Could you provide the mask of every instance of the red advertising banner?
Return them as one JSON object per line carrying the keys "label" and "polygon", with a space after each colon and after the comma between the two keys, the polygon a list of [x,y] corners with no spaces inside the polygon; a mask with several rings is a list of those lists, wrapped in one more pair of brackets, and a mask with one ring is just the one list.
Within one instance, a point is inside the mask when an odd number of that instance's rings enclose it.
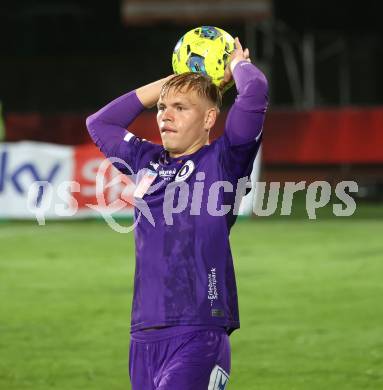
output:
{"label": "red advertising banner", "polygon": [[350,108],[339,110],[318,110],[306,112],[275,111],[266,117],[263,150],[263,159],[264,163],[293,164],[341,164],[345,163],[364,164],[383,163],[383,108],[354,109]]}
{"label": "red advertising banner", "polygon": [[[302,112],[273,110],[267,114],[264,130],[263,149],[263,162],[267,164],[383,164],[383,107],[376,108],[354,108],[317,110]],[[85,115],[63,115],[45,116],[38,114],[9,114],[6,118],[7,141],[13,142],[23,140],[35,140],[70,145],[82,145],[91,142],[85,126]],[[130,126],[130,130],[138,136],[160,144],[160,138],[156,122],[156,114],[152,112],[145,112]],[[226,113],[222,112],[212,134],[212,138],[216,138],[223,132]]]}
{"label": "red advertising banner", "polygon": [[104,207],[109,207],[114,208],[113,204],[117,205],[119,213],[126,212],[129,216],[132,212],[134,185],[128,176],[122,174],[108,162],[95,145],[88,144],[74,147],[73,162],[73,180],[79,184],[79,191],[73,194],[78,204],[80,210],[89,210],[89,205],[97,206],[100,210]]}

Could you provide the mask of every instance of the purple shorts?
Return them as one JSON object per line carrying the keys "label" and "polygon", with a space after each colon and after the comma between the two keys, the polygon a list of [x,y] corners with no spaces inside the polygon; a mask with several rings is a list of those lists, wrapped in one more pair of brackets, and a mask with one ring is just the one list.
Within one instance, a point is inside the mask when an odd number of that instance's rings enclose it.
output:
{"label": "purple shorts", "polygon": [[162,329],[135,332],[131,334],[131,338],[129,362],[129,372],[133,390],[226,390],[230,372],[230,345],[228,336],[223,328],[195,326],[176,326]]}

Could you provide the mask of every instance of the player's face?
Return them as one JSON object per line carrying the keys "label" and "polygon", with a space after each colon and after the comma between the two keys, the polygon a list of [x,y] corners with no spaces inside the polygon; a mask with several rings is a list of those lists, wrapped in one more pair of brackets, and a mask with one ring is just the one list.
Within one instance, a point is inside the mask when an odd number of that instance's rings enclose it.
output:
{"label": "player's face", "polygon": [[163,145],[172,157],[177,157],[184,154],[189,154],[194,152],[207,143],[208,143],[209,131],[214,123],[216,117],[217,111],[206,99],[198,95],[197,91],[191,90],[186,92],[170,90],[167,94],[159,99],[157,106],[158,108],[157,121],[161,136]]}

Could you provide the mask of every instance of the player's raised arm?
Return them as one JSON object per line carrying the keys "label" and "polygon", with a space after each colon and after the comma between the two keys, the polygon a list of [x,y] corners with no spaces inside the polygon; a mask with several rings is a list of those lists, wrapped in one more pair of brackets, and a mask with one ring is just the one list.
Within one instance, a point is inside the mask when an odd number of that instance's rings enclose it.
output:
{"label": "player's raised arm", "polygon": [[172,76],[167,77],[144,86],[125,94],[114,100],[86,119],[86,124],[90,135],[92,139],[106,157],[117,157],[125,159],[127,152],[129,146],[127,142],[134,136],[126,130],[126,129],[145,108],[149,108],[157,103],[162,85]]}
{"label": "player's raised arm", "polygon": [[268,86],[267,81],[263,73],[254,65],[250,61],[248,49],[243,50],[238,38],[235,38],[235,49],[231,55],[231,59],[225,70],[225,75],[223,85],[229,82],[233,76],[238,93],[235,101],[228,114],[225,126],[225,132],[229,140],[231,145],[241,145],[255,140],[261,134],[266,110],[268,102]]}

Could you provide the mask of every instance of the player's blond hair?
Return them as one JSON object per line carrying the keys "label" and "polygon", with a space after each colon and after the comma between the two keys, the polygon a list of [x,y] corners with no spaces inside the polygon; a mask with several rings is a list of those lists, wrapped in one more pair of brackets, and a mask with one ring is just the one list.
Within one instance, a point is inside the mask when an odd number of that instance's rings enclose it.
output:
{"label": "player's blond hair", "polygon": [[198,95],[206,98],[210,101],[219,109],[222,104],[222,95],[221,91],[212,81],[210,77],[201,73],[187,72],[175,76],[170,79],[163,85],[160,93],[160,97],[162,98],[167,95],[170,90],[174,90],[174,92],[187,92],[191,90],[196,91]]}

